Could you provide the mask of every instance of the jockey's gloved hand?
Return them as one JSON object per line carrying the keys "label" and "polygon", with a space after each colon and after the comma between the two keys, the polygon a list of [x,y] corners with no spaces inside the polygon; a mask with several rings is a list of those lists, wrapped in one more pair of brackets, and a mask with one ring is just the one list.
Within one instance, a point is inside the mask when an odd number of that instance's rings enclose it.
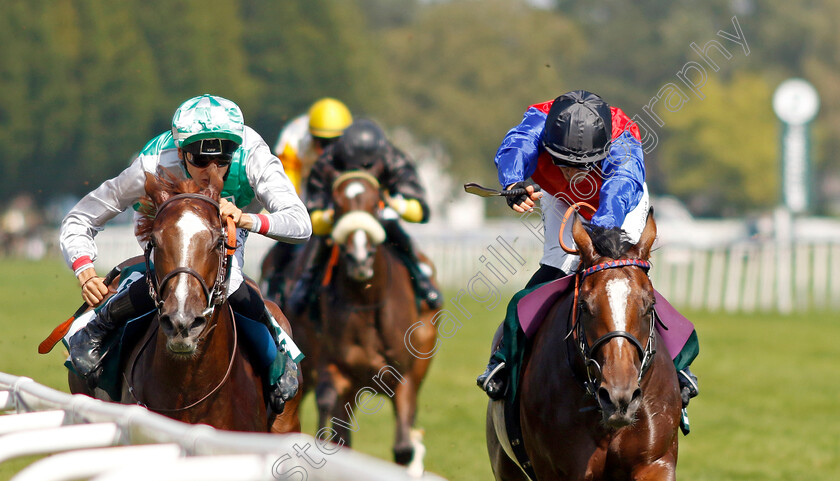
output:
{"label": "jockey's gloved hand", "polygon": [[522,189],[526,189],[528,193],[512,196],[506,196],[506,199],[509,206],[518,212],[525,212],[531,210],[535,205],[534,201],[540,198],[542,194],[539,191],[539,186],[529,178],[523,181],[517,182],[509,186],[506,190]]}

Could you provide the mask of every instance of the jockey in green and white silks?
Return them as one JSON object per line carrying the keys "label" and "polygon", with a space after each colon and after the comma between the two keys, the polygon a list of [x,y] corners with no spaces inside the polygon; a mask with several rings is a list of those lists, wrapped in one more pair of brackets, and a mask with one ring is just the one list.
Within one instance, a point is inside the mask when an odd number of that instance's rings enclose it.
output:
{"label": "jockey in green and white silks", "polygon": [[[184,161],[179,159],[177,149],[187,140],[193,142],[209,135],[230,136],[230,140],[241,139],[241,147],[234,152],[221,197],[231,197],[238,208],[245,209],[255,197],[269,214],[258,214],[258,205],[250,215],[254,226],[252,230],[276,240],[292,243],[305,243],[312,232],[308,213],[284,171],[282,165],[259,134],[242,123],[241,113],[238,114],[240,124],[238,129],[220,123],[206,128],[207,132],[177,132],[177,126],[203,125],[200,121],[184,121],[184,110],[192,111],[201,106],[186,110],[182,105],[173,120],[173,129],[163,133],[148,142],[142,151],[129,167],[116,177],[106,181],[78,202],[63,220],[60,232],[60,246],[65,259],[77,276],[81,270],[91,267],[97,253],[94,237],[110,219],[135,204],[144,194],[145,172],[161,174],[163,168],[183,178],[189,177]],[[239,246],[234,257],[229,292],[236,290],[242,281],[242,267],[244,251],[244,243],[249,231],[238,229]],[[205,95],[196,99],[216,99],[220,98]]]}
{"label": "jockey in green and white silks", "polygon": [[[192,178],[202,187],[209,181],[205,169],[212,162],[225,170],[221,206],[222,213],[231,215],[236,222],[238,246],[232,261],[228,296],[236,311],[258,321],[264,311],[259,294],[251,292],[243,280],[242,270],[245,242],[250,232],[256,232],[276,240],[291,243],[305,243],[311,235],[311,225],[308,213],[278,159],[258,133],[244,124],[242,113],[236,104],[224,98],[207,94],[187,100],[177,109],[173,117],[172,128],[149,141],[131,165],[117,176],[106,181],[79,201],[63,220],[60,231],[60,246],[65,259],[82,285],[83,296],[90,305],[98,305],[107,291],[92,266],[98,252],[93,237],[116,215],[133,206],[145,195],[145,173],[164,175],[165,170],[179,178]],[[113,298],[90,325],[71,338],[71,357],[77,372],[95,384],[109,334],[127,320],[126,315],[142,312],[150,298],[142,294],[140,285],[126,291],[125,299]],[[258,214],[261,206],[268,214]]]}

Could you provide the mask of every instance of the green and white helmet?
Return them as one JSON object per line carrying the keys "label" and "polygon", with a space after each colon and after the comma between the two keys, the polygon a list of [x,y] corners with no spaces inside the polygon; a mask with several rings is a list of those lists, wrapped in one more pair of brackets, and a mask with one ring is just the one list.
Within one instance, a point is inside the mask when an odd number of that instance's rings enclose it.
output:
{"label": "green and white helmet", "polygon": [[215,138],[231,140],[241,145],[243,141],[244,129],[244,122],[242,112],[235,103],[222,97],[205,94],[190,99],[181,104],[174,114],[172,122],[172,133],[176,146],[180,147],[202,139]]}

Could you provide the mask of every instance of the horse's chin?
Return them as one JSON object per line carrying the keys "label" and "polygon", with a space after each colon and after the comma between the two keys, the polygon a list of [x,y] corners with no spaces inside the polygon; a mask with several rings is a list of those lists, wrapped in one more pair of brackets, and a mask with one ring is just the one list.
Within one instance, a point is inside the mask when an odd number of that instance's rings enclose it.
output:
{"label": "horse's chin", "polygon": [[166,344],[167,350],[171,357],[177,359],[186,360],[195,357],[197,350],[197,343],[193,341],[186,341],[182,340],[176,341],[169,339]]}
{"label": "horse's chin", "polygon": [[369,269],[357,269],[350,273],[350,277],[357,282],[365,282],[371,280],[373,276],[373,268]]}
{"label": "horse's chin", "polygon": [[616,411],[609,413],[603,410],[602,411],[602,424],[607,428],[613,430],[619,429],[634,424],[636,420],[635,412],[633,413],[622,414]]}

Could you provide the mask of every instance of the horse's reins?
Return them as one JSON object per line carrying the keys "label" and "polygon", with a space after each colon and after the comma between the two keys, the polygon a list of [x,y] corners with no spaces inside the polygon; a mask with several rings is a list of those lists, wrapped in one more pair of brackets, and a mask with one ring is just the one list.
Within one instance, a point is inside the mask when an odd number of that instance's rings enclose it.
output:
{"label": "horse's reins", "polygon": [[[577,350],[583,359],[588,380],[583,382],[588,394],[596,396],[597,379],[601,372],[601,367],[594,358],[597,351],[613,338],[623,338],[637,349],[641,364],[638,380],[639,383],[647,371],[656,352],[655,346],[656,342],[655,319],[652,313],[648,342],[646,346],[642,346],[641,342],[632,334],[626,331],[611,331],[595,340],[590,346],[587,341],[585,331],[580,320],[579,297],[580,287],[584,279],[594,273],[607,269],[631,266],[639,267],[647,273],[651,267],[650,262],[640,259],[620,259],[600,263],[576,273],[572,315],[573,325],[567,337],[575,333]],[[572,212],[576,212],[579,207],[585,207],[595,213],[595,208],[588,204],[583,202],[572,204],[566,211],[560,228],[559,241],[562,249],[568,253],[578,255],[579,251],[566,245],[563,240],[563,232]],[[593,376],[592,371],[593,366],[597,371],[597,376]]]}
{"label": "horse's reins", "polygon": [[[202,315],[207,316],[215,316],[217,306],[225,302],[229,279],[231,258],[236,249],[236,228],[232,218],[226,217],[226,226],[227,238],[223,235],[220,239],[220,245],[223,249],[220,255],[219,268],[212,292],[208,288],[206,282],[200,274],[188,267],[178,267],[167,273],[158,284],[157,275],[152,272],[150,259],[152,250],[155,246],[151,235],[144,251],[145,262],[150,294],[156,306],[159,315],[164,304],[159,294],[168,281],[175,276],[183,273],[193,276],[199,281],[208,304]],[[154,411],[163,412],[177,412],[190,409],[205,401],[219,390],[229,378],[235,360],[238,347],[238,332],[232,307],[228,305],[230,311],[234,338],[233,348],[227,370],[221,381],[207,394],[198,400],[185,407],[171,409],[150,407],[140,401],[129,379],[133,379],[134,369],[141,353],[146,349],[154,334],[147,337],[143,345],[134,357],[128,376],[123,375],[128,391],[138,404]],[[221,219],[220,206],[218,202],[204,195],[193,193],[183,193],[171,197],[158,206],[156,215],[160,214],[166,206],[170,205],[174,200],[193,199],[202,200],[214,206]],[[199,336],[203,336],[207,333],[203,331]]]}

